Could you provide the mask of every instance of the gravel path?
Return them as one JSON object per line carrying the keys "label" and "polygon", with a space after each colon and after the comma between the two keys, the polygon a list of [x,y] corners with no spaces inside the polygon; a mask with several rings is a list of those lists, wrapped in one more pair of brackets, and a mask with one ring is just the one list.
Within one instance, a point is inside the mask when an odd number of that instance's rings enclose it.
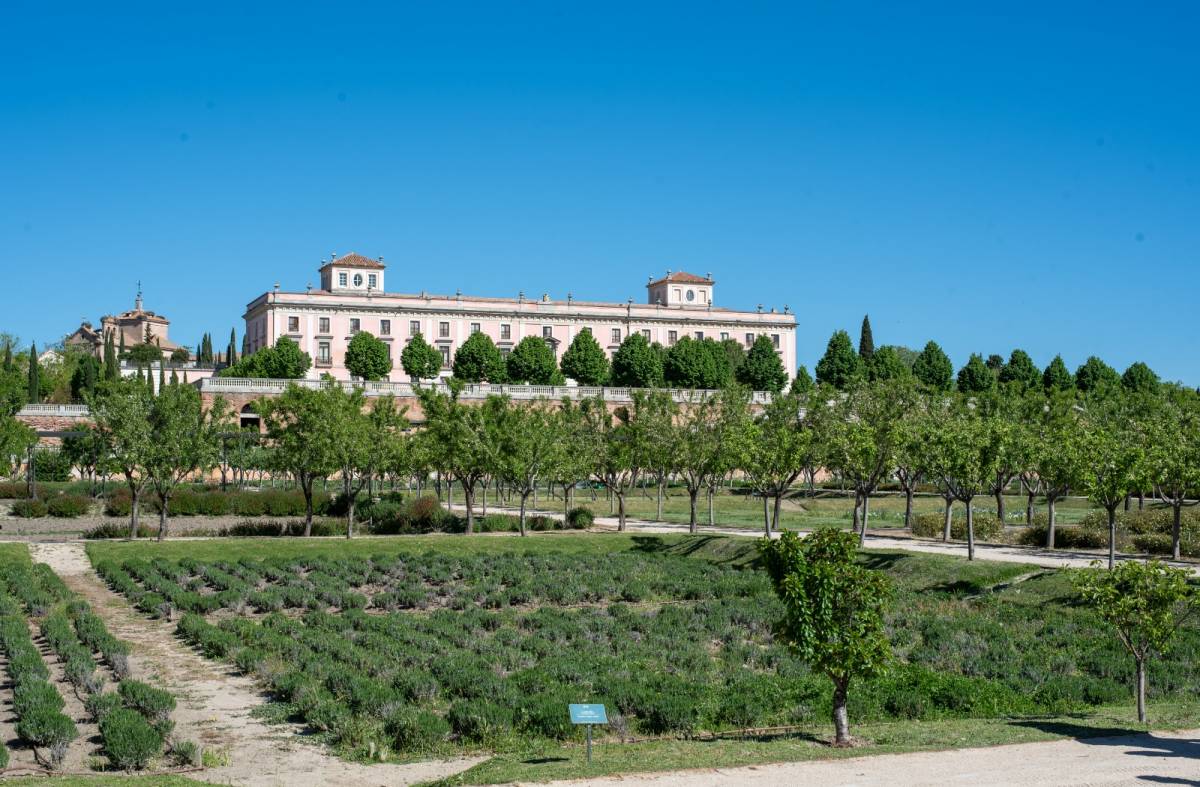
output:
{"label": "gravel path", "polygon": [[146,618],[109,590],[93,571],[81,542],[29,544],[33,560],[50,565],[74,593],[86,599],[114,635],[132,644],[130,661],[133,675],[174,692],[179,706],[173,716],[179,736],[200,742],[204,748],[228,754],[228,764],[203,772],[204,781],[250,787],[292,787],[405,785],[448,777],[486,758],[471,758],[403,764],[360,765],[333,757],[318,744],[304,741],[301,725],[266,725],[251,714],[266,701],[252,681],[220,663],[204,659],[173,636],[170,624]]}
{"label": "gravel path", "polygon": [[855,785],[859,787],[896,787],[900,785],[1012,785],[1031,786],[1070,785],[1082,786],[1155,784],[1200,785],[1200,730],[1058,741],[991,747],[745,767],[623,776],[552,783],[563,785],[606,785],[662,787],[708,787],[712,785],[749,785],[753,787],[812,784],[821,785]]}

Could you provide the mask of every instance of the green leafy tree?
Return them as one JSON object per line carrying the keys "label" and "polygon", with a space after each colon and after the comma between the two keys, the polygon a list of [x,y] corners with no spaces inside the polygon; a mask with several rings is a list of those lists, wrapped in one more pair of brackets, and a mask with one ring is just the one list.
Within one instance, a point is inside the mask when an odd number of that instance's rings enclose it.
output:
{"label": "green leafy tree", "polygon": [[1147,465],[1151,482],[1159,498],[1172,509],[1172,558],[1178,561],[1181,556],[1182,508],[1200,503],[1200,407],[1196,397],[1177,393],[1164,398],[1152,412],[1146,444],[1148,452]]}
{"label": "green leafy tree", "polygon": [[1008,361],[999,372],[998,378],[1000,383],[1007,386],[1014,386],[1020,390],[1033,390],[1042,384],[1042,373],[1036,366],[1029,355],[1023,349],[1013,349]]}
{"label": "green leafy tree", "polygon": [[344,365],[351,374],[366,381],[374,381],[386,378],[392,368],[390,346],[367,331],[360,331],[351,338],[345,353]]}
{"label": "green leafy tree", "polygon": [[28,401],[33,404],[38,404],[41,400],[41,392],[39,362],[38,356],[36,348],[36,344],[31,344],[28,365],[27,380],[28,378],[27,397]]}
{"label": "green leafy tree", "polygon": [[782,391],[788,380],[786,371],[771,339],[764,335],[760,335],[753,344],[745,360],[737,370],[737,382],[753,391],[767,391],[777,394]]}
{"label": "green leafy tree", "polygon": [[833,683],[833,717],[836,747],[851,745],[847,704],[851,681],[856,678],[872,678],[884,673],[892,657],[883,615],[893,593],[883,573],[863,568],[857,562],[854,535],[833,529],[819,529],[803,540],[793,532],[783,532],[778,540],[762,539],[759,547],[775,590],[785,607],[784,618],[777,624],[777,636],[806,661],[814,672],[825,674]]}
{"label": "green leafy tree", "polygon": [[611,369],[611,385],[635,388],[658,388],[664,385],[663,357],[640,332],[634,332],[629,334],[614,354]]}
{"label": "green leafy tree", "polygon": [[163,356],[162,350],[157,344],[151,343],[140,343],[129,349],[125,355],[127,359],[135,363],[149,366],[161,360]]}
{"label": "green leafy tree", "polygon": [[794,378],[790,389],[793,394],[803,395],[812,391],[815,385],[813,378],[804,365],[800,365],[797,369],[796,377]]}
{"label": "green leafy tree", "polygon": [[456,378],[467,383],[489,382],[498,385],[509,380],[504,358],[489,336],[481,331],[471,334],[455,352],[453,363],[453,373]]}
{"label": "green leafy tree", "polygon": [[824,355],[816,365],[816,383],[831,386],[839,390],[844,390],[862,377],[861,360],[853,348],[849,335],[840,329],[831,336]]}
{"label": "green leafy tree", "polygon": [[71,375],[70,385],[72,401],[81,402],[94,391],[102,371],[99,360],[93,356],[88,355],[80,358]]}
{"label": "green leafy tree", "polygon": [[401,364],[404,371],[413,380],[418,382],[423,379],[431,379],[437,377],[440,371],[443,359],[441,353],[437,349],[426,342],[420,333],[416,333],[410,339],[401,354]]}
{"label": "green leafy tree", "polygon": [[591,333],[585,330],[576,335],[562,357],[561,368],[564,376],[574,380],[581,386],[599,386],[604,384],[608,377],[609,363],[604,351]]}
{"label": "green leafy tree", "polygon": [[1054,548],[1056,526],[1056,504],[1074,487],[1080,487],[1085,461],[1082,427],[1071,394],[1062,392],[1045,404],[1036,427],[1036,444],[1033,454],[1033,465],[1041,482],[1042,491],[1047,503],[1048,522],[1046,547]]}
{"label": "green leafy tree", "polygon": [[511,403],[506,399],[496,398],[484,404],[493,410],[490,420],[496,427],[498,447],[496,454],[496,476],[519,496],[519,531],[521,536],[526,536],[526,515],[529,497],[533,494],[538,485],[553,474],[554,463],[560,456],[557,449],[561,434],[558,428],[561,422],[546,401],[516,404]]}
{"label": "green leafy tree", "polygon": [[103,355],[103,379],[108,382],[114,382],[118,380],[120,376],[119,367],[116,350],[112,333],[110,332],[105,336]]}
{"label": "green leafy tree", "polygon": [[865,366],[869,364],[875,352],[872,330],[868,315],[864,315],[860,331],[860,339],[858,349],[858,353]]}
{"label": "green leafy tree", "polygon": [[735,339],[731,338],[726,338],[719,342],[725,353],[730,372],[735,380],[738,379],[739,371],[747,356],[747,352],[742,343]]}
{"label": "green leafy tree", "polygon": [[907,379],[912,376],[909,366],[905,364],[894,347],[890,346],[884,346],[873,352],[866,364],[868,379],[872,381],[898,380]]}
{"label": "green leafy tree", "polygon": [[958,372],[957,381],[957,387],[960,392],[970,394],[984,393],[993,389],[996,383],[996,376],[988,367],[980,354],[972,354],[967,364]]}
{"label": "green leafy tree", "polygon": [[474,533],[475,497],[479,483],[495,470],[498,446],[494,440],[494,428],[489,424],[488,417],[491,412],[488,408],[464,404],[458,399],[459,385],[456,381],[448,395],[432,389],[423,389],[418,394],[426,421],[425,438],[431,464],[452,481],[457,481],[462,488],[467,518],[466,534]]}
{"label": "green leafy tree", "polygon": [[950,389],[953,376],[953,368],[950,360],[935,341],[929,341],[925,346],[914,362],[912,371],[917,380],[930,389],[936,391],[946,391]]}
{"label": "green leafy tree", "polygon": [[150,478],[147,468],[154,457],[154,434],[151,419],[153,399],[145,385],[133,380],[122,380],[108,385],[87,402],[96,427],[111,450],[111,465],[123,475],[131,497],[130,520],[130,538],[136,538],[139,526],[141,495]]}
{"label": "green leafy tree", "polygon": [[[811,428],[806,399],[798,394],[791,394],[774,397],[757,418],[743,420],[743,438],[737,444],[740,454],[738,462],[752,488],[763,498],[765,535],[770,536],[780,525],[782,501],[799,477],[818,462],[819,447],[815,439],[815,431]],[[767,516],[767,499],[773,500],[773,513]]]}
{"label": "green leafy tree", "polygon": [[1075,371],[1075,386],[1080,392],[1101,394],[1111,391],[1121,384],[1121,379],[1117,371],[1096,356],[1091,356]]}
{"label": "green leafy tree", "polygon": [[1076,582],[1079,593],[1085,603],[1091,605],[1102,619],[1114,627],[1122,644],[1135,660],[1135,689],[1139,722],[1146,723],[1145,697],[1147,665],[1152,658],[1167,651],[1180,628],[1195,614],[1197,607],[1196,591],[1189,585],[1190,573],[1185,569],[1173,568],[1156,560],[1144,562],[1126,561],[1109,571],[1087,570],[1079,572]]}
{"label": "green leafy tree", "polygon": [[236,328],[231,328],[230,336],[226,351],[226,363],[231,365],[236,363],[238,359],[237,354]]}
{"label": "green leafy tree", "polygon": [[390,460],[393,446],[399,435],[408,425],[404,408],[398,410],[393,396],[378,397],[369,411],[362,389],[357,387],[348,391],[339,385],[329,385],[323,391],[327,398],[331,422],[336,434],[334,450],[343,488],[342,493],[347,505],[347,521],[346,538],[352,538],[354,534],[356,503],[362,491]]}
{"label": "green leafy tree", "polygon": [[1129,392],[1151,394],[1158,392],[1160,385],[1160,378],[1153,372],[1149,366],[1142,362],[1135,362],[1128,367],[1121,376],[1121,383],[1124,389]]}
{"label": "green leafy tree", "polygon": [[526,336],[514,347],[507,360],[507,375],[510,382],[549,386],[562,384],[564,380],[562,373],[558,370],[553,349],[543,338],[536,336]]}
{"label": "green leafy tree", "polygon": [[1061,355],[1056,355],[1043,372],[1043,387],[1047,393],[1070,390],[1074,388],[1074,379],[1062,359]]}
{"label": "green leafy tree", "polygon": [[652,441],[662,441],[665,435],[651,432],[650,425],[660,426],[660,419],[647,417],[650,412],[658,413],[657,393],[634,390],[630,404],[611,410],[601,397],[580,400],[579,410],[583,425],[584,453],[591,461],[589,472],[594,481],[603,485],[617,500],[618,531],[626,530],[626,497],[651,462]]}
{"label": "green leafy tree", "polygon": [[276,379],[302,379],[311,367],[312,363],[310,356],[302,350],[296,342],[287,336],[281,336],[276,341],[274,346],[263,348],[252,354],[244,355],[240,361],[219,371],[219,376],[234,377]]}
{"label": "green leafy tree", "polygon": [[691,389],[712,390],[722,388],[729,382],[730,375],[727,357],[722,347],[711,339],[698,340],[691,337],[683,337],[668,349],[663,367],[665,382],[670,387]]}
{"label": "green leafy tree", "polygon": [[1109,534],[1108,568],[1112,569],[1115,564],[1116,534],[1116,510],[1136,488],[1143,469],[1144,460],[1143,445],[1129,420],[1130,414],[1118,401],[1106,400],[1090,404],[1082,419],[1082,449],[1085,460],[1080,465],[1080,487],[1094,503],[1105,509]]}
{"label": "green leafy tree", "polygon": [[736,462],[738,447],[737,441],[743,430],[744,419],[748,411],[746,395],[740,389],[727,389],[717,394],[710,394],[701,401],[693,401],[684,406],[672,432],[670,443],[675,459],[676,472],[689,494],[689,532],[697,532],[697,504],[700,491],[713,485],[714,480],[723,477]]}
{"label": "green leafy tree", "polygon": [[184,364],[190,361],[191,358],[190,353],[186,347],[177,347],[172,352],[170,356],[170,361],[174,364]]}
{"label": "green leafy tree", "polygon": [[974,559],[974,532],[973,499],[986,491],[999,470],[999,446],[1003,440],[996,433],[997,421],[986,417],[979,407],[970,407],[966,401],[960,401],[952,408],[946,425],[949,431],[950,439],[946,445],[948,449],[944,467],[944,481],[956,499],[964,503],[966,510],[966,529],[969,561]]}
{"label": "green leafy tree", "polygon": [[[62,451],[73,467],[78,470],[80,478],[89,480],[94,486],[97,474],[104,465],[110,454],[110,450],[100,430],[91,424],[72,430],[76,433],[63,438]],[[91,397],[94,393],[90,392],[87,396]]]}
{"label": "green leafy tree", "polygon": [[170,500],[178,485],[194,473],[214,468],[218,461],[221,431],[230,428],[229,406],[221,397],[216,398],[210,408],[204,408],[199,391],[189,386],[175,386],[163,387],[150,402],[150,445],[143,466],[151,486],[159,497],[160,507],[158,541],[164,540],[168,533]]}
{"label": "green leafy tree", "polygon": [[279,397],[259,400],[259,411],[265,425],[265,436],[273,469],[289,473],[293,477],[305,500],[305,536],[311,536],[313,515],[313,486],[316,480],[326,478],[339,469],[338,442],[341,438],[339,426],[334,417],[333,396],[330,389],[336,385],[332,383],[318,390],[290,384]]}
{"label": "green leafy tree", "polygon": [[0,413],[0,476],[12,476],[20,466],[23,460],[28,454],[29,449],[37,443],[37,435],[32,429],[8,413]]}

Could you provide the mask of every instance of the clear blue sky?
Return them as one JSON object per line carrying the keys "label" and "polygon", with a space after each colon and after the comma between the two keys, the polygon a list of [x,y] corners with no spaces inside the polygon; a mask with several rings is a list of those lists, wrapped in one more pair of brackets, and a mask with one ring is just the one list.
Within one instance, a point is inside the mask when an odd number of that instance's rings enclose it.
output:
{"label": "clear blue sky", "polygon": [[1200,384],[1197,305],[1200,253],[1200,11],[1194,3],[1091,3],[914,4],[871,3],[356,3],[116,4],[8,3],[0,41],[0,328],[43,343],[130,304],[139,278],[149,307],[170,316],[172,338],[191,344],[207,329],[222,343],[248,301],[274,284],[301,290],[332,251],[386,256],[389,290],[514,295],[519,291],[594,299],[644,298],[645,278],[669,268],[714,273],[720,306],[790,306],[797,314],[801,361],[811,367],[836,328],[856,331],[869,311],[876,341],[919,347],[934,337],[960,366],[970,354],[1027,349],[1041,366],[1059,351],[1072,368],[1095,353],[1119,368],[1143,359],[1167,378]]}

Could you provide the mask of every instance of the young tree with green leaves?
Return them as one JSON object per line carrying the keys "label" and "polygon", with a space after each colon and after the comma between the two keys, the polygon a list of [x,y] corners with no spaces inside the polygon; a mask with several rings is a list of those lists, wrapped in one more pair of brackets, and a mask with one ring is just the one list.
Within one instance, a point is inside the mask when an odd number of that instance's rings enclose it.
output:
{"label": "young tree with green leaves", "polygon": [[359,331],[351,339],[345,352],[344,365],[352,375],[366,381],[377,381],[386,378],[392,368],[391,350],[390,345],[366,331]]}
{"label": "young tree with green leaves", "polygon": [[998,470],[997,419],[988,418],[969,402],[959,400],[952,408],[946,425],[951,439],[947,443],[948,453],[945,464],[944,481],[957,500],[963,502],[966,509],[966,531],[968,550],[968,560],[974,560],[974,532],[973,499],[988,489]]}
{"label": "young tree with green leaves", "polygon": [[77,433],[63,438],[62,451],[69,459],[72,466],[78,470],[81,479],[87,479],[93,487],[90,491],[94,494],[97,471],[109,458],[110,450],[101,432],[93,425],[89,424],[76,429]]}
{"label": "young tree with green leaves", "polygon": [[637,388],[656,388],[664,386],[663,357],[640,332],[631,332],[613,355],[611,369],[610,384],[614,386]]}
{"label": "young tree with green leaves", "polygon": [[855,351],[848,334],[842,329],[832,335],[827,345],[825,353],[816,366],[816,383],[828,385],[838,390],[844,390],[860,379],[863,375],[861,359]]}
{"label": "young tree with green leaves", "polygon": [[13,475],[20,467],[31,448],[37,444],[37,435],[32,429],[8,413],[0,412],[0,476],[8,477]]}
{"label": "young tree with green leaves", "polygon": [[1118,401],[1109,399],[1091,401],[1082,418],[1081,429],[1081,446],[1084,459],[1080,464],[1080,488],[1088,494],[1092,502],[1104,508],[1106,513],[1109,537],[1108,550],[1108,566],[1111,570],[1115,565],[1116,537],[1116,510],[1135,489],[1140,478],[1145,460],[1142,441],[1137,438],[1129,421],[1130,412]]}
{"label": "young tree with green leaves", "polygon": [[504,358],[490,337],[482,331],[476,331],[470,335],[456,351],[453,360],[453,376],[464,383],[476,383],[487,382],[493,384],[502,384],[509,380]]}
{"label": "young tree with green leaves", "polygon": [[1172,533],[1172,559],[1179,560],[1181,556],[1182,507],[1196,505],[1200,496],[1200,404],[1196,396],[1177,391],[1162,398],[1152,412],[1147,431],[1147,466],[1152,486],[1160,500],[1171,507],[1173,516]]}
{"label": "young tree with green leaves", "polygon": [[651,441],[663,441],[664,435],[650,433],[649,427],[659,421],[646,417],[653,393],[634,390],[631,403],[611,410],[601,397],[580,400],[580,412],[585,426],[586,454],[591,460],[590,474],[595,481],[603,485],[617,500],[618,530],[623,532],[626,528],[626,495],[637,483],[647,464]]}
{"label": "young tree with green leaves", "polygon": [[1126,369],[1121,378],[1121,384],[1125,391],[1132,393],[1152,394],[1157,393],[1160,387],[1160,382],[1159,378],[1148,365],[1142,362],[1135,362]]}
{"label": "young tree with green leaves", "polygon": [[221,432],[231,427],[229,408],[224,399],[217,397],[210,408],[204,408],[199,391],[194,388],[175,385],[162,388],[151,401],[149,414],[150,426],[150,445],[143,467],[151,486],[158,495],[160,506],[158,541],[164,540],[168,534],[170,500],[178,485],[194,473],[212,468],[218,461]]}
{"label": "young tree with green leaves", "polygon": [[811,375],[803,364],[797,367],[796,375],[789,390],[794,394],[804,395],[813,390],[815,383]]}
{"label": "young tree with green leaves", "polygon": [[581,386],[599,386],[604,384],[608,377],[609,363],[606,354],[590,331],[584,329],[576,335],[562,357],[561,369],[564,376],[574,380]]}
{"label": "young tree with green leaves", "polygon": [[1000,371],[998,377],[1000,383],[1005,386],[1015,387],[1021,391],[1037,389],[1042,383],[1042,374],[1025,351],[1019,348],[1013,350],[1007,362]]}
{"label": "young tree with green leaves", "polygon": [[957,377],[957,388],[959,392],[967,394],[978,394],[990,392],[996,386],[996,376],[993,372],[985,363],[981,355],[973,352],[970,357],[968,363],[959,370]]}
{"label": "young tree with green leaves", "polygon": [[696,533],[698,524],[697,507],[699,492],[727,473],[736,455],[738,435],[742,432],[744,420],[748,411],[746,394],[739,389],[732,388],[683,405],[670,441],[675,458],[675,467],[689,494],[689,532]]}
{"label": "young tree with green leaves", "polygon": [[1075,384],[1074,379],[1060,355],[1056,355],[1043,372],[1043,387],[1047,394],[1052,394],[1073,389]]}
{"label": "young tree with green leaves", "polygon": [[905,380],[912,376],[911,370],[901,358],[895,347],[891,346],[884,346],[875,351],[866,363],[867,376],[870,381]]}
{"label": "young tree with green leaves", "polygon": [[1054,548],[1057,501],[1066,496],[1072,488],[1080,485],[1084,461],[1082,431],[1073,396],[1070,392],[1062,392],[1048,400],[1036,425],[1036,446],[1033,453],[1033,465],[1042,484],[1042,491],[1047,503],[1048,522],[1046,547]]}
{"label": "young tree with green leaves", "polygon": [[1178,631],[1196,612],[1198,606],[1196,590],[1190,586],[1190,572],[1185,569],[1173,568],[1155,560],[1144,562],[1129,560],[1107,571],[1085,570],[1076,574],[1076,586],[1083,601],[1093,607],[1101,618],[1114,627],[1122,644],[1135,660],[1135,690],[1139,723],[1146,723],[1145,697],[1147,665],[1154,656],[1163,654],[1168,650]]}
{"label": "young tree with green leaves", "polygon": [[137,538],[142,493],[150,478],[148,466],[155,456],[155,438],[152,423],[153,398],[144,385],[132,380],[122,380],[110,384],[89,399],[88,403],[96,428],[111,451],[112,466],[124,476],[131,497],[130,538]]}
{"label": "young tree with green leaves", "polygon": [[[753,489],[764,499],[764,531],[767,536],[780,527],[782,501],[799,477],[817,463],[818,446],[809,419],[808,407],[810,403],[795,394],[774,397],[763,409],[760,415],[753,419],[746,419],[743,426],[744,436],[737,444],[740,450],[739,465]],[[767,500],[773,501],[773,513],[768,517]]]}
{"label": "young tree with green leaves", "polygon": [[949,358],[935,341],[930,340],[925,346],[914,362],[912,370],[915,378],[923,385],[931,390],[943,392],[950,390],[953,379],[953,367]]}
{"label": "young tree with green leaves", "polygon": [[1105,394],[1114,390],[1120,385],[1121,381],[1120,375],[1110,366],[1095,356],[1090,356],[1076,371],[1074,378],[1076,387],[1081,393]]}
{"label": "young tree with green leaves", "polygon": [[502,398],[496,398],[484,404],[493,411],[489,420],[496,426],[496,477],[519,496],[519,532],[523,538],[526,534],[526,515],[529,499],[540,484],[553,474],[553,464],[559,456],[556,449],[561,436],[558,427],[561,422],[545,400],[516,404]]}
{"label": "young tree with green leaves", "polygon": [[833,720],[835,728],[835,746],[843,747],[851,744],[847,706],[851,680],[874,677],[884,673],[892,657],[883,616],[893,593],[884,574],[858,565],[855,538],[851,533],[821,528],[802,540],[795,533],[785,532],[776,540],[761,538],[759,546],[768,575],[785,608],[784,618],[779,622],[777,635],[817,672],[825,674],[833,682]]}
{"label": "young tree with green leaves", "polygon": [[590,476],[591,461],[586,452],[589,443],[584,419],[579,407],[571,400],[564,398],[557,410],[551,411],[553,422],[550,427],[557,437],[551,449],[552,453],[547,463],[546,477],[552,484],[563,488],[563,504],[564,522],[572,505],[573,489],[579,481]]}
{"label": "young tree with green leaves", "polygon": [[404,371],[414,381],[418,383],[424,379],[433,379],[439,375],[443,361],[443,357],[438,349],[428,344],[420,333],[416,333],[410,339],[401,354],[401,364]]}
{"label": "young tree with green leaves", "polygon": [[462,488],[467,519],[466,532],[470,536],[474,531],[475,497],[479,483],[495,469],[498,447],[493,439],[494,431],[487,418],[489,412],[487,408],[463,403],[458,397],[461,383],[454,383],[448,395],[432,389],[421,389],[418,394],[426,421],[425,446],[431,453],[431,464],[445,474],[451,483],[457,481]]}
{"label": "young tree with green leaves", "polygon": [[771,339],[765,335],[760,335],[755,341],[745,359],[738,368],[736,378],[738,383],[753,391],[766,391],[775,394],[782,392],[788,380],[787,373]]}
{"label": "young tree with green leaves", "polygon": [[318,389],[307,388],[291,384],[277,397],[259,400],[259,412],[265,424],[265,436],[273,468],[291,474],[305,499],[305,537],[311,536],[313,515],[313,486],[316,480],[326,478],[335,472],[339,467],[338,441],[342,438],[333,415],[331,385]]}
{"label": "young tree with green leaves", "polygon": [[509,381],[514,383],[546,386],[561,385],[565,380],[558,369],[553,348],[540,336],[527,336],[517,343],[507,358],[507,373]]}
{"label": "young tree with green leaves", "polygon": [[389,460],[393,443],[408,425],[405,415],[406,408],[397,408],[394,396],[378,397],[369,409],[362,388],[356,388],[349,391],[337,385],[329,385],[323,391],[328,399],[329,416],[336,433],[334,449],[347,507],[347,521],[346,538],[354,536],[355,514],[358,497]]}

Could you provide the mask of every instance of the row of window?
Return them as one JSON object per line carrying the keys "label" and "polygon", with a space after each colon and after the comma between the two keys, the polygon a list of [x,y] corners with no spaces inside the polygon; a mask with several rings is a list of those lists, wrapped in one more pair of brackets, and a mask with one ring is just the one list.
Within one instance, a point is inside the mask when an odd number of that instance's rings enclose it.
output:
{"label": "row of window", "polygon": [[[378,280],[377,274],[367,274],[367,286],[372,289],[376,289]],[[339,287],[347,287],[348,275],[346,272],[339,272],[338,277],[338,281]],[[362,287],[363,283],[363,275],[360,273],[355,273],[353,277],[353,287]]]}
{"label": "row of window", "polygon": [[[447,321],[440,321],[438,329],[438,338],[445,339],[451,337],[451,324]],[[288,316],[288,332],[294,334],[299,333],[300,329],[299,316]],[[330,319],[322,316],[319,320],[318,334],[328,335],[330,331]],[[391,335],[391,320],[381,319],[379,325],[379,335],[386,336]],[[500,324],[500,341],[511,341],[511,324]],[[612,328],[610,334],[610,344],[617,345],[622,342],[622,328]],[[357,318],[350,318],[350,333],[355,334],[361,330],[361,320]],[[411,320],[409,326],[410,336],[421,332],[420,320]],[[673,345],[679,340],[678,330],[669,330],[668,335],[668,344]],[[542,326],[542,337],[548,339],[553,338],[553,326]],[[755,333],[747,332],[744,338],[746,347],[750,347],[754,342],[756,337]],[[470,325],[470,334],[478,333],[481,329],[481,324],[473,321]],[[770,334],[774,347],[780,348],[780,334]],[[641,332],[647,341],[651,341],[651,329],[642,329]],[[702,341],[705,337],[704,331],[694,331],[694,338]],[[728,340],[731,335],[727,332],[720,332],[720,341]],[[590,333],[590,327],[581,329]]]}

